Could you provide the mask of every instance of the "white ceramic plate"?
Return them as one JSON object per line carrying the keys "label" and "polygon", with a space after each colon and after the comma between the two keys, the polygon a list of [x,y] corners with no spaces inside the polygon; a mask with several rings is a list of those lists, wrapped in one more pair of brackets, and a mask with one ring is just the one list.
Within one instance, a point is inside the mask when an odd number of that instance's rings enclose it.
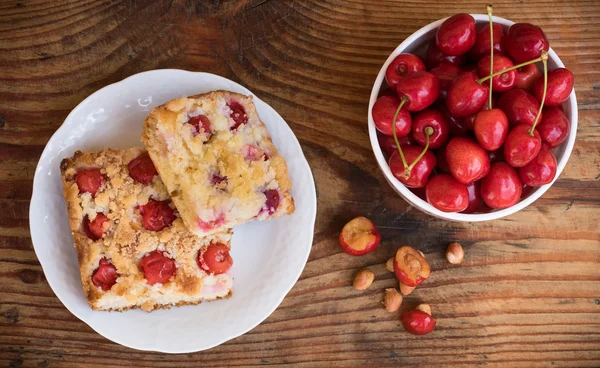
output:
{"label": "white ceramic plate", "polygon": [[63,198],[59,167],[61,160],[77,150],[93,151],[108,147],[123,148],[141,145],[140,139],[143,121],[152,108],[174,98],[223,89],[250,95],[250,91],[236,83],[216,75],[176,70],[156,70],[138,74],[104,88],[89,96],[74,109],[49,141],[37,166],[30,209],[30,229],[35,251],[50,285],[63,304],[76,316],[108,339],[131,348],[172,353],[194,352],[210,348],[243,334],[258,325],[274,311],[298,279],[306,263],[312,243],[316,210],[316,193],[312,174],[298,141],[287,124],[277,112],[255,96],[254,100],[258,113],[268,128],[274,143],[286,160],[292,181],[296,210],[294,214],[270,221],[256,222],[236,227],[232,243],[234,293],[230,299],[148,313],[137,309],[121,313],[93,311],[88,305],[82,291],[76,254],[69,228],[66,208]]}

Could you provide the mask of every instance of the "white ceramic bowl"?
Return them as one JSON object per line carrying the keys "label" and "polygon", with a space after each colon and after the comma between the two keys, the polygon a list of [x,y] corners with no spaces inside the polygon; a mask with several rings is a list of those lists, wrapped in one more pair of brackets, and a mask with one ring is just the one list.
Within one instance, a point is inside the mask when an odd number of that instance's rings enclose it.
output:
{"label": "white ceramic bowl", "polygon": [[[437,30],[445,19],[441,20],[431,23],[420,29],[404,40],[391,54],[381,68],[376,79],[371,92],[368,114],[368,127],[371,144],[378,164],[388,182],[396,192],[402,196],[408,203],[422,211],[436,217],[448,220],[468,222],[486,221],[496,219],[516,213],[532,203],[546,192],[558,177],[564,168],[572,151],[576,136],[578,119],[577,103],[574,90],[563,104],[564,112],[570,122],[570,131],[568,137],[560,146],[553,150],[557,160],[557,175],[551,183],[535,188],[529,195],[513,206],[508,208],[485,213],[468,214],[443,212],[421,199],[394,177],[389,167],[388,162],[379,145],[377,137],[377,131],[372,116],[372,109],[380,91],[385,85],[385,72],[388,66],[396,56],[402,53],[411,53],[424,57],[428,45],[435,36]],[[548,65],[552,69],[565,66],[557,55],[550,47]],[[488,16],[483,14],[472,14],[478,25],[489,23]],[[507,29],[513,22],[503,18],[493,16],[493,22],[501,24]]]}

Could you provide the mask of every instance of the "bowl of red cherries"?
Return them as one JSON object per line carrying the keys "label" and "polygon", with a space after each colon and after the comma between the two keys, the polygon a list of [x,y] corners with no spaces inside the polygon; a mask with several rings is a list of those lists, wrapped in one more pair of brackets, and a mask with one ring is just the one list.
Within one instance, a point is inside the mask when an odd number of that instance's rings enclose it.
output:
{"label": "bowl of red cherries", "polygon": [[510,215],[528,206],[547,191],[566,165],[574,144],[577,127],[577,104],[573,88],[574,77],[551,48],[548,39],[540,27],[527,23],[517,23],[492,15],[492,7],[487,5],[487,14],[457,14],[427,25],[410,36],[395,49],[380,70],[371,92],[368,118],[370,139],[377,161],[387,181],[407,202],[425,212],[439,218],[458,221],[486,221]]}

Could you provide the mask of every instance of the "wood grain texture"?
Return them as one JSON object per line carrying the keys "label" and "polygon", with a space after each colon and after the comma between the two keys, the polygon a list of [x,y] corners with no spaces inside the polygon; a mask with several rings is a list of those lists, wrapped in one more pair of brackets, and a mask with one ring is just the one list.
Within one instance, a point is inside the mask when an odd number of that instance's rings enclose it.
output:
{"label": "wood grain texture", "polygon": [[[53,1],[0,0],[0,367],[115,367],[146,366],[171,367],[240,367],[265,365],[305,367],[453,367],[474,365],[488,367],[600,367],[600,90],[600,12],[597,1],[501,0],[494,2],[495,14],[516,21],[528,21],[542,26],[553,47],[575,75],[580,117],[577,141],[570,162],[555,185],[531,207],[505,219],[479,224],[450,223],[431,218],[408,206],[386,183],[370,150],[366,125],[369,93],[376,74],[388,55],[403,39],[427,23],[460,12],[484,13],[484,5],[464,1],[274,0],[221,1],[93,0]],[[276,109],[286,119],[298,137],[314,173],[318,194],[318,212],[313,249],[301,278],[277,310],[267,320],[247,334],[208,351],[194,354],[171,355],[134,351],[108,341],[71,315],[50,290],[32,247],[28,225],[28,209],[35,166],[45,144],[73,107],[97,89],[136,73],[157,68],[175,68],[216,73],[243,84]],[[405,300],[403,310],[424,301],[431,304],[439,326],[431,335],[416,337],[403,332],[397,313],[388,313],[380,305],[384,288],[397,286],[394,276],[386,271],[383,263],[403,244],[412,244],[426,253],[433,270],[431,278]],[[373,218],[384,240],[376,252],[356,259],[340,252],[336,237],[343,224],[357,214]],[[353,272],[368,265],[376,274],[375,284],[365,292],[354,291],[350,285]],[[442,256],[449,241],[459,241],[467,250],[464,264],[450,267]]]}

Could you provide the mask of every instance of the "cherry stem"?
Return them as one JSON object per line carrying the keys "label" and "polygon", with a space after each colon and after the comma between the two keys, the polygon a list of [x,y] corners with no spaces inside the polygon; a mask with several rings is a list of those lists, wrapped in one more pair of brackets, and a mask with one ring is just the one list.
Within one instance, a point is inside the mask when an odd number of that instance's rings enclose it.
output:
{"label": "cherry stem", "polygon": [[542,51],[542,54],[541,54],[544,71],[544,86],[542,98],[540,104],[540,106],[533,124],[531,128],[528,133],[532,136],[534,136],[534,131],[537,124],[540,118],[541,114],[544,104],[547,92],[547,80],[548,68],[547,66],[548,54],[546,51]]}
{"label": "cherry stem", "polygon": [[[486,7],[489,18],[490,36],[490,74],[494,73],[493,72],[494,45],[493,32],[492,6],[490,3]],[[493,87],[492,80],[494,78],[489,78],[489,98],[488,105],[490,111],[492,108],[492,85]]]}
{"label": "cherry stem", "polygon": [[392,122],[392,131],[394,140],[402,161],[404,169],[405,167],[405,170],[408,166],[407,162],[401,148],[399,141],[397,137],[396,128],[396,120],[400,111],[403,106],[408,100],[409,99],[405,96],[404,95],[394,115]]}
{"label": "cherry stem", "polygon": [[423,150],[420,154],[411,164],[411,165],[405,168],[405,179],[409,179],[411,171],[420,159],[424,156],[427,151],[429,147],[430,141],[430,136],[434,133],[434,129],[429,126],[424,129],[424,130],[426,137],[426,144]]}
{"label": "cherry stem", "polygon": [[[519,64],[513,66],[499,71],[479,79],[476,81],[480,84],[494,77],[502,74],[506,72],[520,68],[527,65],[542,61],[542,56],[538,57],[538,58]],[[543,55],[546,51],[542,50],[541,54]]]}

